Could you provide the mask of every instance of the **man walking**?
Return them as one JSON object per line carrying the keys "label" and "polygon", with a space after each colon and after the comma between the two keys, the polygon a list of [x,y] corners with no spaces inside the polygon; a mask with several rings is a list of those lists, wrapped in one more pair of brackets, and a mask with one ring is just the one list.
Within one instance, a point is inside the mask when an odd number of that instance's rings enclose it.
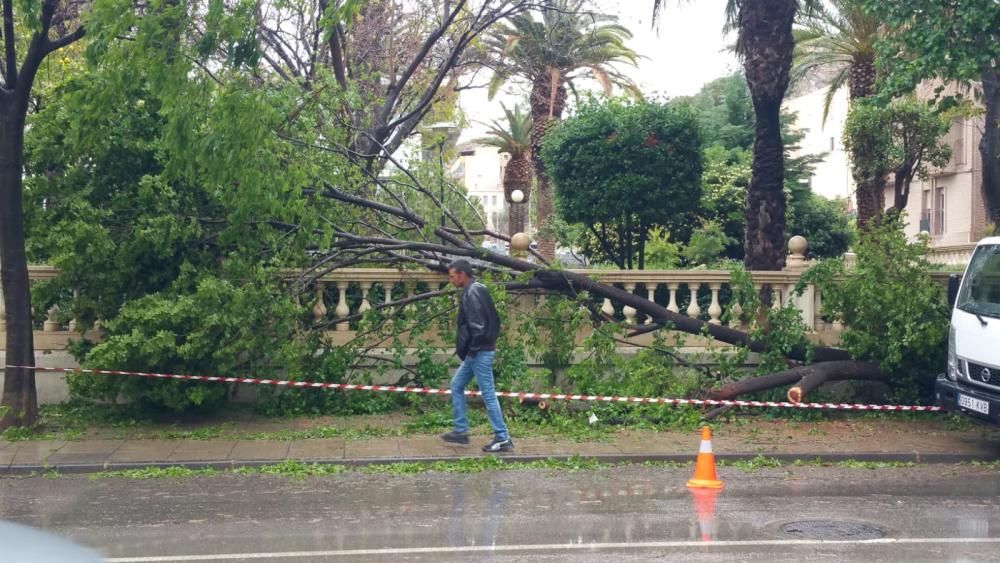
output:
{"label": "man walking", "polygon": [[449,266],[449,282],[456,287],[463,289],[460,301],[457,323],[456,353],[462,361],[451,382],[451,399],[453,408],[454,430],[441,436],[446,443],[469,444],[466,410],[465,388],[474,375],[486,407],[488,417],[495,438],[482,448],[487,452],[500,452],[511,451],[513,447],[495,391],[492,364],[500,328],[498,315],[491,297],[486,287],[474,280],[472,266],[467,260],[458,259]]}

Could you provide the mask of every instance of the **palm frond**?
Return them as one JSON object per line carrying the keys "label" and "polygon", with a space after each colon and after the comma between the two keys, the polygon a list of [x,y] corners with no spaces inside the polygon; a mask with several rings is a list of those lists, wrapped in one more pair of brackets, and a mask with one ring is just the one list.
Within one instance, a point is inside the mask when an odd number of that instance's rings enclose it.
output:
{"label": "palm frond", "polygon": [[850,74],[850,69],[845,66],[834,78],[828,86],[827,92],[824,97],[821,124],[825,125],[834,98],[847,81]]}
{"label": "palm frond", "polygon": [[[598,67],[606,73],[608,65],[621,63],[636,65],[640,56],[625,44],[632,36],[631,31],[619,23],[615,17],[586,10],[583,0],[549,0],[545,7],[533,13],[523,13],[510,18],[483,41],[494,62],[494,66],[507,69],[503,80],[518,76],[533,82],[540,79],[551,80],[554,75],[559,77],[551,88],[553,97],[560,83],[577,70]],[[593,72],[603,89],[608,90],[605,76],[598,72]],[[500,87],[491,83],[492,91],[496,91]],[[615,85],[616,79],[609,82]]]}
{"label": "palm frond", "polygon": [[488,125],[487,136],[474,140],[479,144],[496,147],[502,153],[507,153],[515,158],[522,157],[526,158],[530,155],[531,147],[531,115],[522,109],[521,104],[516,104],[513,110],[501,105],[505,114],[505,123],[493,119]]}

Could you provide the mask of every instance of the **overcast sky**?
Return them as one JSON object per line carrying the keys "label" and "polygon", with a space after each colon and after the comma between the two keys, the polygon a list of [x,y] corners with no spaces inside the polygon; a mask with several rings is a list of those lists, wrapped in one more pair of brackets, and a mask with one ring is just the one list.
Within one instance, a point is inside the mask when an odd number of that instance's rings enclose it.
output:
{"label": "overcast sky", "polygon": [[[652,0],[591,0],[597,11],[618,16],[620,23],[632,31],[634,37],[627,44],[643,57],[636,68],[623,66],[623,71],[634,79],[646,95],[659,95],[673,97],[694,94],[707,82],[737,70],[739,66],[735,57],[724,48],[735,39],[722,36],[726,0],[666,0],[657,31],[651,28]],[[462,134],[463,140],[481,136],[484,129],[480,122],[502,117],[501,101],[509,106],[528,97],[522,88],[509,89],[507,95],[499,96],[493,101],[488,100],[485,89],[462,92],[460,103],[470,122],[469,127]]]}

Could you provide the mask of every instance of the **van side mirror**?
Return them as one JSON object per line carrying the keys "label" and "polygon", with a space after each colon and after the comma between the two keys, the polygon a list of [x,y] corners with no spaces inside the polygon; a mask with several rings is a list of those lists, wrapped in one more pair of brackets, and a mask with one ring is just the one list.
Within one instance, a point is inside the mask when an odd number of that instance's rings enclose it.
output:
{"label": "van side mirror", "polygon": [[947,296],[949,307],[953,308],[957,300],[958,293],[962,279],[962,276],[958,274],[951,274],[948,279]]}

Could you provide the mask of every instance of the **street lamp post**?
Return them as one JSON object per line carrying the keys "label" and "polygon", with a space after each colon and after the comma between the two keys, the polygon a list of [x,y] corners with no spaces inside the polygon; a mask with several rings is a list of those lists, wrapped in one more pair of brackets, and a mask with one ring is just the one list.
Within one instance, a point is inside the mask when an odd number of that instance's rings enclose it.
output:
{"label": "street lamp post", "polygon": [[423,132],[440,135],[440,139],[437,142],[439,165],[439,187],[441,211],[440,218],[440,225],[443,229],[445,225],[445,175],[443,157],[444,148],[451,135],[458,129],[457,125],[452,122],[437,122],[427,126]]}

